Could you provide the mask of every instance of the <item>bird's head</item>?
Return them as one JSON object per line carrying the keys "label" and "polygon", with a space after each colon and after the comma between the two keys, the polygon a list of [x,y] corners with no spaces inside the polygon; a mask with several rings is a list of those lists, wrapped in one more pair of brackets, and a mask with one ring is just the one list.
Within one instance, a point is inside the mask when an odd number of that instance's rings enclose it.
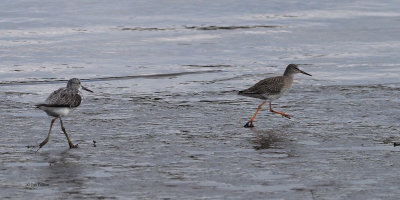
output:
{"label": "bird's head", "polygon": [[308,75],[308,76],[312,76],[312,75],[303,71],[298,68],[298,65],[294,64],[289,64],[286,69],[284,73],[285,76],[290,76],[298,73],[302,73]]}
{"label": "bird's head", "polygon": [[73,78],[69,80],[67,84],[68,89],[69,88],[76,89],[80,90],[78,89],[82,88],[84,90],[88,91],[92,93],[93,93],[93,91],[81,85],[81,81],[77,78]]}

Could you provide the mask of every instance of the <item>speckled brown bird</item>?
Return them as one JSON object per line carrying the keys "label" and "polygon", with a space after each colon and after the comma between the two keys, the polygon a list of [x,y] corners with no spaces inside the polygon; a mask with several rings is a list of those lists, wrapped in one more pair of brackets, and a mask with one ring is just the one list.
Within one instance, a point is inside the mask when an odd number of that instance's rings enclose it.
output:
{"label": "speckled brown bird", "polygon": [[253,86],[245,90],[239,92],[238,94],[241,95],[250,97],[257,98],[264,100],[258,107],[254,115],[250,120],[250,121],[245,124],[244,127],[254,127],[253,122],[258,112],[265,103],[269,100],[269,108],[271,112],[279,114],[285,117],[290,119],[290,115],[282,112],[276,111],[272,109],[272,101],[278,99],[290,89],[294,79],[294,75],[298,73],[302,73],[311,76],[311,75],[299,69],[296,64],[289,64],[286,68],[285,72],[284,72],[283,76],[278,76],[264,79],[260,81]]}

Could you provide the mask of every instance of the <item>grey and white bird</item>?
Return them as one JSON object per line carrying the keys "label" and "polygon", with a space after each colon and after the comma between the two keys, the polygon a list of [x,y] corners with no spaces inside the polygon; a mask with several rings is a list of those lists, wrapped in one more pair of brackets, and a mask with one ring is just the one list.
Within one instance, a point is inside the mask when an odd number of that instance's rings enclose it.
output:
{"label": "grey and white bird", "polygon": [[44,141],[39,144],[39,149],[43,147],[49,140],[52,127],[56,119],[60,119],[61,128],[67,139],[70,148],[74,148],[78,147],[72,143],[66,131],[62,121],[61,117],[65,117],[78,107],[81,103],[82,98],[80,90],[81,89],[88,91],[93,93],[94,92],[81,85],[81,81],[77,78],[73,78],[68,81],[67,86],[59,89],[51,93],[47,99],[42,103],[36,105],[36,107],[46,112],[48,116],[55,117],[51,121],[50,128],[47,136]]}
{"label": "grey and white bird", "polygon": [[312,75],[300,70],[296,64],[289,64],[286,69],[283,75],[264,79],[260,81],[251,87],[238,93],[240,95],[257,98],[264,100],[258,107],[255,113],[251,119],[243,127],[254,127],[253,122],[258,112],[264,104],[268,101],[269,103],[269,109],[271,112],[279,114],[285,117],[290,119],[290,115],[282,112],[276,111],[272,109],[272,101],[280,98],[283,94],[287,93],[293,83],[294,75],[298,73],[302,73],[307,75],[312,76]]}

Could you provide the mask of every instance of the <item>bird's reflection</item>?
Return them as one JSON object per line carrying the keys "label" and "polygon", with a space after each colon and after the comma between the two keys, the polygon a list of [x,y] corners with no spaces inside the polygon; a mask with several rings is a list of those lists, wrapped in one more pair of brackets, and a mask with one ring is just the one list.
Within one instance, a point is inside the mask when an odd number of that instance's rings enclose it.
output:
{"label": "bird's reflection", "polygon": [[53,190],[57,191],[62,194],[69,198],[70,193],[77,195],[81,194],[81,189],[84,184],[84,177],[81,177],[85,170],[79,161],[81,157],[75,152],[71,152],[70,148],[65,150],[55,154],[54,152],[41,152],[40,154],[43,158],[43,160],[49,162],[49,167],[43,168],[43,171],[40,173],[43,175],[42,180],[50,186]]}
{"label": "bird's reflection", "polygon": [[256,150],[271,149],[276,149],[283,148],[279,145],[284,141],[283,136],[284,138],[284,132],[280,129],[271,129],[261,130],[254,128],[250,128],[251,132],[256,136],[252,139],[252,143],[254,144],[253,148]]}

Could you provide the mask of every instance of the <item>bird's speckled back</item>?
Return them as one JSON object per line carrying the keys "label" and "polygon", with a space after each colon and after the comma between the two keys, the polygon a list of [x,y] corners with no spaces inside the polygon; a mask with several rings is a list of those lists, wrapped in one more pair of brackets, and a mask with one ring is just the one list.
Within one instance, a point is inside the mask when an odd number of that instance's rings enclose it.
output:
{"label": "bird's speckled back", "polygon": [[278,77],[273,77],[264,79],[260,81],[253,86],[247,89],[240,92],[239,93],[239,94],[256,98],[272,100],[279,98],[280,96],[289,90],[293,82],[293,76],[276,76]]}
{"label": "bird's speckled back", "polygon": [[64,88],[60,88],[49,95],[45,102],[48,106],[61,107],[72,107],[70,108],[78,107],[80,104],[82,99],[80,93],[78,89]]}

